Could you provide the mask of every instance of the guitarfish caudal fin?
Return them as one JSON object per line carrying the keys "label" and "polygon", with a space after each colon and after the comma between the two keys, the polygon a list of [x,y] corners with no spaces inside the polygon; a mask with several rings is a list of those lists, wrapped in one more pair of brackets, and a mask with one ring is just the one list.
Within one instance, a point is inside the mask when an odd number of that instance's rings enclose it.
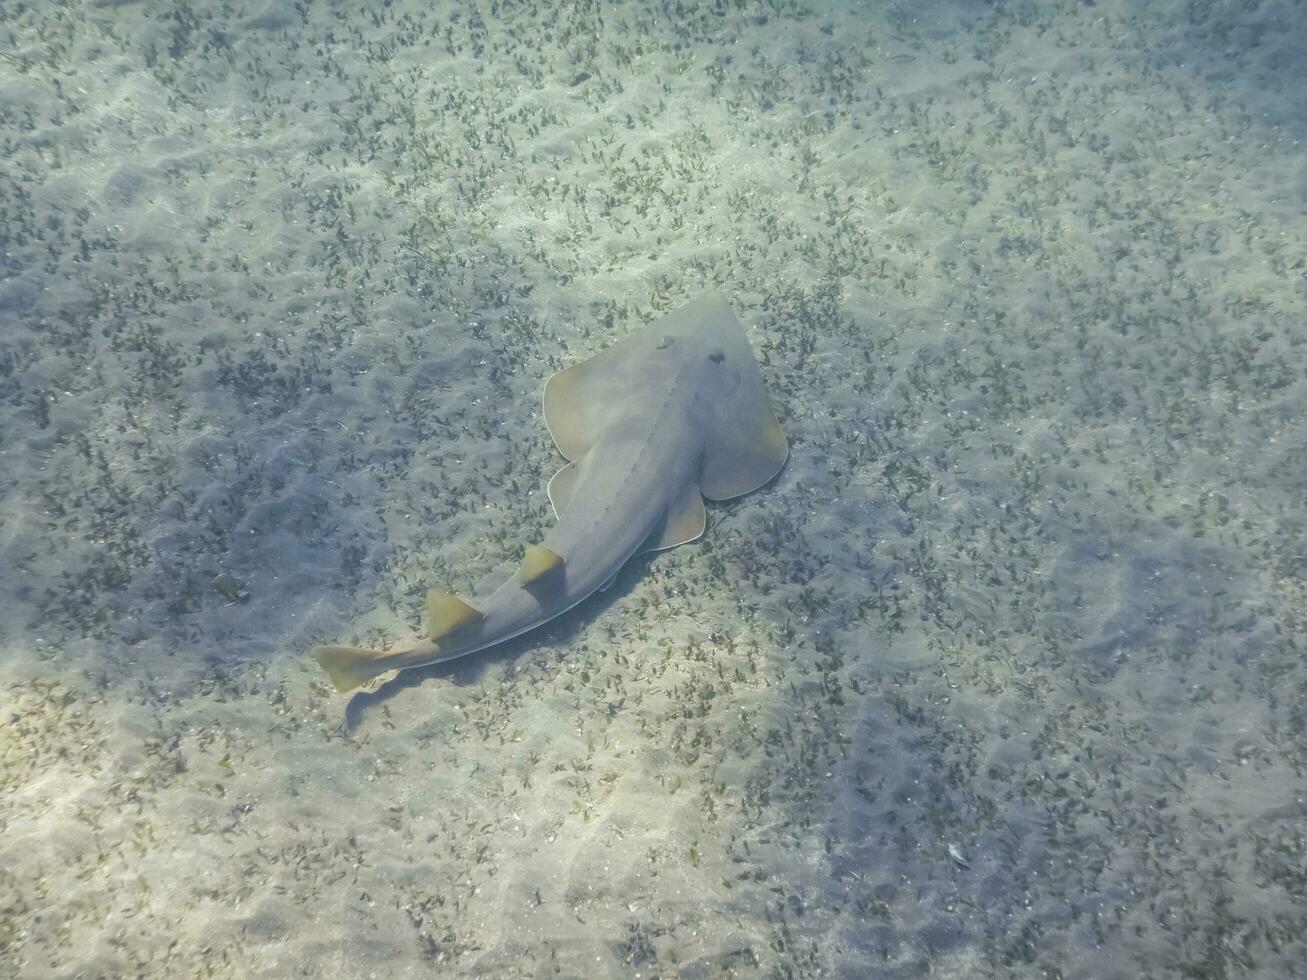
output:
{"label": "guitarfish caudal fin", "polygon": [[378,661],[385,661],[390,656],[383,652],[345,646],[317,646],[310,652],[314,659],[326,670],[333,685],[339,693],[345,693],[365,684],[388,668],[379,666]]}
{"label": "guitarfish caudal fin", "polygon": [[[377,676],[403,665],[403,658],[412,653],[414,648],[386,652],[346,646],[329,645],[315,647],[310,654],[326,671],[337,692],[344,693],[362,686]],[[455,596],[434,589],[427,592],[428,631],[432,641],[423,646],[434,658],[441,648],[436,642],[457,633],[474,627],[485,618],[481,612]]]}

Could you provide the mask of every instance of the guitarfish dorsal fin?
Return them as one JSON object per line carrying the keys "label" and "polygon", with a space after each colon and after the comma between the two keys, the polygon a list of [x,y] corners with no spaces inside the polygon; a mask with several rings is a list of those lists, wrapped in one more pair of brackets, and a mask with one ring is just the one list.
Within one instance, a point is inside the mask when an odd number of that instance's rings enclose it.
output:
{"label": "guitarfish dorsal fin", "polygon": [[480,611],[452,594],[430,589],[427,593],[426,600],[428,619],[429,635],[432,640],[436,641],[470,625],[480,622],[484,617]]}
{"label": "guitarfish dorsal fin", "polygon": [[527,544],[520,569],[523,585],[529,585],[538,582],[546,577],[563,569],[564,565],[564,559],[554,551],[542,545],[534,544]]}

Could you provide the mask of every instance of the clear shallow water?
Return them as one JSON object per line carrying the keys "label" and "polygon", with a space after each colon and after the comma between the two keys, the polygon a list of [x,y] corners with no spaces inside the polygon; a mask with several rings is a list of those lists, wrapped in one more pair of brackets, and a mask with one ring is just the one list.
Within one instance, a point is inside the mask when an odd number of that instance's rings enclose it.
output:
{"label": "clear shallow water", "polygon": [[[18,976],[151,975],[1286,977],[1304,960],[1303,799],[1303,214],[1302,16],[1293,3],[940,5],[921,15],[874,6],[465,6],[119,5],[5,10],[0,198],[0,522],[4,727],[0,732],[0,959]],[[465,592],[505,571],[550,518],[542,487],[559,463],[538,411],[543,378],[706,288],[723,289],[748,327],[793,447],[789,466],[766,491],[711,511],[705,541],[632,564],[608,593],[533,636],[453,666],[418,671],[347,703],[329,690],[303,652],[321,640],[394,641],[418,629],[428,584]]]}

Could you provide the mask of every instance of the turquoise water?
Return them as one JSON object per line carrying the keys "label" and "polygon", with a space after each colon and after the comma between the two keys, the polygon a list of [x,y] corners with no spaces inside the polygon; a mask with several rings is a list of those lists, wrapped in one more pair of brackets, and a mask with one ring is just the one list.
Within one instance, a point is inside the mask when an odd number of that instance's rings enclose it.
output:
{"label": "turquoise water", "polygon": [[[359,7],[318,3],[0,4],[0,966],[16,977],[1289,977],[1307,960],[1305,558],[1307,113],[1300,98],[1307,20],[1295,2],[763,3],[395,3]],[[502,578],[554,519],[543,488],[560,463],[539,409],[544,379],[711,288],[725,293],[746,328],[792,451],[785,470],[757,494],[710,508],[702,541],[630,562],[612,588],[530,635],[456,663],[409,671],[352,697],[335,694],[306,651],[321,642],[387,647],[422,631],[427,587],[469,595]]]}

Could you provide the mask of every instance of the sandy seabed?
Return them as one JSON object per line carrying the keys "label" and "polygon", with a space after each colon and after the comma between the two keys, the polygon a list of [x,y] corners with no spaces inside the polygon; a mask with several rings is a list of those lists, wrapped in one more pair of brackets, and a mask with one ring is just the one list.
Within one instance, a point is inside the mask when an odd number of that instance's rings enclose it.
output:
{"label": "sandy seabed", "polygon": [[[725,2],[33,3],[0,0],[0,974],[21,977],[1291,977],[1307,963],[1307,502],[1307,166],[1307,12],[1292,0],[868,3]],[[542,379],[710,287],[726,292],[747,327],[793,449],[789,465],[766,490],[712,510],[704,541],[631,563],[613,588],[534,634],[463,662],[410,672],[350,699],[334,694],[304,652],[316,642],[394,643],[420,629],[427,586],[467,593],[505,573],[551,519],[542,486],[560,463],[539,414]]]}

